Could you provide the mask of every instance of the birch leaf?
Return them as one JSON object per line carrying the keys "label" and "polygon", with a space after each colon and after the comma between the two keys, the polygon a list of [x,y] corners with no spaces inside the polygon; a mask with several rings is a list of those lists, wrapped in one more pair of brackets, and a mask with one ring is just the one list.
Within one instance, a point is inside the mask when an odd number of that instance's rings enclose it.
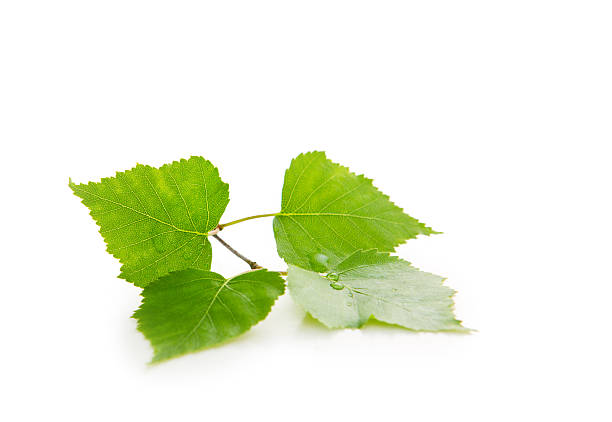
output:
{"label": "birch leaf", "polygon": [[420,234],[428,235],[434,233],[432,229],[405,213],[373,185],[371,179],[350,172],[347,168],[328,160],[323,152],[311,152],[297,156],[286,171],[283,189],[281,212],[276,215],[273,224],[278,253],[287,263],[315,271],[325,271],[356,251],[374,248],[384,252],[392,252],[397,245]]}
{"label": "birch leaf", "polygon": [[69,186],[90,210],[90,214],[100,227],[100,232],[106,242],[108,251],[122,263],[120,277],[141,287],[170,272],[190,268],[210,270],[212,255],[207,233],[216,227],[229,201],[229,186],[220,179],[217,168],[202,157],[192,157],[188,159],[164,165],[158,169],[140,164],[128,171],[116,173],[115,177],[103,178],[99,183],[74,184],[71,180]]}
{"label": "birch leaf", "polygon": [[284,281],[278,273],[262,269],[248,272],[227,280],[218,273],[199,270],[185,270],[172,273],[153,282],[142,290],[143,302],[134,315],[138,322],[138,328],[150,341],[154,349],[154,356],[152,363],[158,362],[202,349],[225,341],[241,334],[266,317],[275,301],[284,291]]}
{"label": "birch leaf", "polygon": [[312,316],[330,328],[359,328],[371,318],[417,331],[467,331],[455,317],[453,311],[453,290],[443,285],[444,279],[439,276],[420,271],[401,259],[387,254],[370,251],[358,251],[332,268],[331,272],[324,275],[289,265],[288,285],[291,296]]}

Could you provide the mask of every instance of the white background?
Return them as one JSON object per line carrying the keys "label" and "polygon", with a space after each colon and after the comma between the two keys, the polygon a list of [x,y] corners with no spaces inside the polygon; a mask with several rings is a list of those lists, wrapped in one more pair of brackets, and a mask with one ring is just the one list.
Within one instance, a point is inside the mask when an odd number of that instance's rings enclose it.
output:
{"label": "white background", "polygon": [[[357,420],[396,421],[610,421],[612,290],[610,264],[612,228],[610,199],[612,122],[612,7],[609,1],[417,1],[259,0],[237,1],[1,1],[0,6],[0,121],[2,204],[0,336],[0,419],[7,421]],[[330,331],[306,317],[287,295],[276,304],[269,318],[242,337],[226,345],[148,368],[152,351],[129,315],[139,306],[139,289],[117,278],[119,263],[107,253],[97,227],[67,185],[69,176],[79,183],[98,179],[141,163],[156,165],[192,155],[202,155],[217,165],[230,188],[231,202],[222,221],[279,209],[283,173],[293,156],[314,149],[325,150],[332,159],[370,177],[406,211],[446,234],[413,240],[399,249],[399,254],[425,270],[444,275],[456,291],[457,315],[478,332],[471,335],[417,334],[376,324],[359,331]],[[272,269],[284,269],[276,252],[270,220],[256,220],[226,229],[225,238],[250,257]],[[245,265],[215,244],[213,269],[228,276],[246,269]]]}

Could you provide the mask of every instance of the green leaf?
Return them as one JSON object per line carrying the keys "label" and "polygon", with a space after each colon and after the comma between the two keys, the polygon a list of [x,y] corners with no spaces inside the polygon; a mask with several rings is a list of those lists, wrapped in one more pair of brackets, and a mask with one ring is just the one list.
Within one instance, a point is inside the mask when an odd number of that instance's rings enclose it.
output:
{"label": "green leaf", "polygon": [[187,160],[164,165],[158,169],[149,166],[139,165],[128,171],[116,173],[116,177],[104,178],[100,182],[76,185],[71,180],[69,186],[90,210],[90,214],[101,228],[100,232],[106,242],[108,252],[120,260],[122,264],[120,277],[141,287],[172,271],[193,268],[206,270],[210,269],[212,255],[207,233],[216,227],[229,201],[229,186],[220,179],[217,168],[202,157],[192,157]]}
{"label": "green leaf", "polygon": [[346,168],[328,160],[323,152],[311,152],[297,156],[286,171],[283,189],[281,212],[275,217],[273,225],[279,255],[288,263],[316,271],[324,271],[333,266],[357,250],[376,248],[381,251],[393,252],[397,245],[420,234],[433,234],[433,230],[406,214],[385,195],[372,185],[372,181],[362,175],[355,175]]}
{"label": "green leaf", "polygon": [[287,280],[291,295],[307,312],[330,328],[360,327],[372,317],[380,321],[419,331],[452,331],[465,332],[470,331],[461,326],[461,322],[456,319],[453,312],[453,290],[442,285],[444,278],[435,275],[419,271],[407,262],[387,254],[371,250],[356,252],[345,260],[333,267],[332,271],[325,276],[290,265]]}
{"label": "green leaf", "polygon": [[275,301],[284,291],[284,281],[278,273],[260,269],[242,274],[227,280],[222,276],[214,272],[198,270],[185,270],[172,273],[155,281],[144,288],[142,293],[143,301],[140,308],[133,315],[138,321],[138,328],[151,343],[154,349],[154,357],[151,363],[162,361],[214,345],[241,334],[266,317]]}

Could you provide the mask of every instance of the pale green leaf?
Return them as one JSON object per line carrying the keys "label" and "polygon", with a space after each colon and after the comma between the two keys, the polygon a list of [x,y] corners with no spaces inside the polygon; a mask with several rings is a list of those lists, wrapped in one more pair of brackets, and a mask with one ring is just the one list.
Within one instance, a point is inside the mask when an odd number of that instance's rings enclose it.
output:
{"label": "pale green leaf", "polygon": [[392,203],[389,198],[372,185],[372,181],[362,175],[355,175],[346,168],[328,160],[323,152],[311,152],[297,156],[286,171],[283,189],[281,212],[275,217],[273,225],[279,255],[288,263],[316,271],[324,271],[358,250],[375,248],[381,251],[393,251],[397,245],[420,234],[428,235],[436,232],[405,213],[402,209]]}
{"label": "pale green leaf", "polygon": [[187,160],[164,165],[157,169],[149,166],[139,165],[128,171],[116,173],[115,177],[103,178],[100,182],[76,185],[70,181],[70,187],[74,192],[91,211],[91,215],[100,227],[100,232],[106,242],[108,252],[120,260],[122,264],[120,277],[141,287],[169,272],[188,268],[211,269],[211,247],[207,233],[216,227],[229,201],[228,185],[220,179],[217,168],[202,157],[192,157]]}
{"label": "pale green leaf", "polygon": [[291,296],[311,315],[330,328],[360,327],[372,317],[380,321],[419,331],[467,331],[455,317],[453,311],[453,290],[443,285],[444,278],[428,273],[419,271],[407,262],[387,254],[370,251],[358,251],[332,268],[330,273],[323,275],[290,265],[287,280]]}
{"label": "pale green leaf", "polygon": [[284,281],[278,273],[261,269],[247,272],[230,279],[226,279],[217,273],[199,270],[185,270],[172,273],[157,280],[145,287],[142,292],[143,302],[134,315],[138,322],[138,328],[151,343],[154,349],[154,357],[152,362],[158,362],[215,345],[245,332],[258,322],[266,317],[275,301],[284,291]]}

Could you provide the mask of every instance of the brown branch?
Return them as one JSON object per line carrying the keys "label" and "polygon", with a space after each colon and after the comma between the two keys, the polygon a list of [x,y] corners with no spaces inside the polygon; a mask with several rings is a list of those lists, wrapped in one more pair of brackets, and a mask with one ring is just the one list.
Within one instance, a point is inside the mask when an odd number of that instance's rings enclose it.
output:
{"label": "brown branch", "polygon": [[216,239],[218,241],[231,252],[236,256],[245,262],[249,265],[251,269],[259,269],[263,267],[259,266],[256,262],[250,260],[243,255],[241,254],[233,248],[216,234],[215,234],[211,236]]}

